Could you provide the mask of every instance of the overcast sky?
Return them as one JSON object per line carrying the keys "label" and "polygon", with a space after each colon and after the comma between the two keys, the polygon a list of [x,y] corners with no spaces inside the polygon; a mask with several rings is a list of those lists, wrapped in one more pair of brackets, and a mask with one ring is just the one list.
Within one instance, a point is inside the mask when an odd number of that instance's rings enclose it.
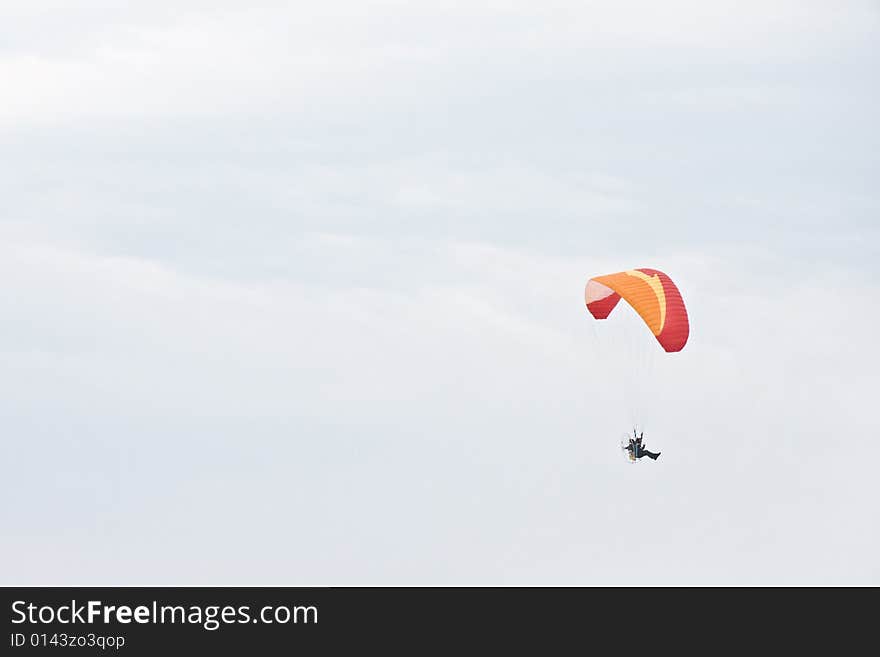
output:
{"label": "overcast sky", "polygon": [[[112,8],[102,1],[5,0],[0,18],[0,584],[880,584],[878,369],[880,190],[878,183],[880,7],[877,2],[583,2],[348,1],[249,3],[226,0],[154,0]],[[660,268],[677,281],[690,311],[692,337],[682,353],[659,356],[643,421],[658,461],[628,465],[617,444],[632,422],[582,303],[588,277],[640,266]]]}

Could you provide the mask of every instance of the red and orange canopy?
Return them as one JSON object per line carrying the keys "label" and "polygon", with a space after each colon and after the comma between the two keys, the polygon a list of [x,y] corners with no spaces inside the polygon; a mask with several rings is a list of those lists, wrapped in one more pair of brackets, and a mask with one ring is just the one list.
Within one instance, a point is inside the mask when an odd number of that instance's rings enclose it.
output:
{"label": "red and orange canopy", "polygon": [[689,334],[689,325],[687,312],[679,290],[667,275],[655,269],[640,268],[591,278],[586,285],[585,294],[586,305],[593,317],[598,320],[607,318],[621,298],[627,301],[645,322],[666,352],[679,352],[687,342]]}

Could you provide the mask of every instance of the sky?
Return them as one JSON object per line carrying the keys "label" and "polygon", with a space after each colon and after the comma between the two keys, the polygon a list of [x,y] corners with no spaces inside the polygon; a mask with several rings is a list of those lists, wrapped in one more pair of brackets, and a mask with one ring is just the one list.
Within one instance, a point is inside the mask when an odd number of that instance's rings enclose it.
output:
{"label": "sky", "polygon": [[[133,2],[7,0],[0,9],[0,579],[4,585],[880,585],[878,438],[880,250],[879,130],[880,4],[867,1],[474,2],[420,1],[245,2],[192,0]],[[653,369],[642,372],[599,333],[638,328],[626,310],[598,330],[583,306],[583,288],[589,277],[642,266],[663,270],[678,284],[690,312],[691,340],[678,355],[652,351]],[[637,386],[647,446],[663,453],[658,461],[628,465],[618,448]]]}

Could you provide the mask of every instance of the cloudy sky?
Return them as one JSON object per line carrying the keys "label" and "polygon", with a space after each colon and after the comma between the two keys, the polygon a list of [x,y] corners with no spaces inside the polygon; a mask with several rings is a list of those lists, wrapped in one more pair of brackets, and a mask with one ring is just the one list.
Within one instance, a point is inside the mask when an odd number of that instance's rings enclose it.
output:
{"label": "cloudy sky", "polygon": [[[878,369],[880,194],[878,190],[880,6],[874,1],[816,2],[353,1],[243,3],[229,0],[155,0],[118,7],[99,1],[6,0],[0,10],[0,556],[2,584],[880,584]],[[693,332],[684,352],[655,360],[649,394],[639,396],[648,446],[664,453],[658,461],[627,465],[618,447],[633,399],[582,305],[588,277],[638,266],[662,268],[678,283],[688,305]]]}

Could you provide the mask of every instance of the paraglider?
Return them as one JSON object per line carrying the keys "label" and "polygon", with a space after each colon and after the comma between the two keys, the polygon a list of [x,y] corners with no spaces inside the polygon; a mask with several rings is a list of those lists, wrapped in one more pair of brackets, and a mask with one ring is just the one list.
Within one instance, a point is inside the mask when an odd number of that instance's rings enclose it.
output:
{"label": "paraglider", "polygon": [[[626,376],[632,377],[619,387],[624,395],[639,397],[639,389],[648,386],[641,398],[655,393],[640,368],[647,368],[646,362],[653,362],[658,352],[668,354],[680,352],[687,343],[690,331],[689,319],[683,299],[676,285],[668,275],[656,269],[640,268],[590,278],[585,287],[585,304],[594,320],[606,320],[622,299],[632,308],[660,346],[663,352],[645,343],[649,338],[643,329],[634,330],[627,325],[630,335],[626,341],[614,334],[615,346],[625,343],[618,353],[611,354],[612,363]],[[660,454],[648,451],[643,443],[644,431],[638,434],[634,427],[632,437],[621,440],[621,447],[632,463],[646,456],[655,461]],[[633,410],[633,426],[642,425],[642,420]],[[614,363],[616,355],[622,361],[624,356],[632,356],[631,362]]]}
{"label": "paraglider", "polygon": [[630,460],[635,460],[647,456],[653,460],[657,460],[660,455],[660,452],[654,453],[649,451],[644,447],[643,438],[643,432],[636,436],[636,431],[634,428],[633,433],[633,438],[629,439],[627,444],[624,449],[629,452]]}

